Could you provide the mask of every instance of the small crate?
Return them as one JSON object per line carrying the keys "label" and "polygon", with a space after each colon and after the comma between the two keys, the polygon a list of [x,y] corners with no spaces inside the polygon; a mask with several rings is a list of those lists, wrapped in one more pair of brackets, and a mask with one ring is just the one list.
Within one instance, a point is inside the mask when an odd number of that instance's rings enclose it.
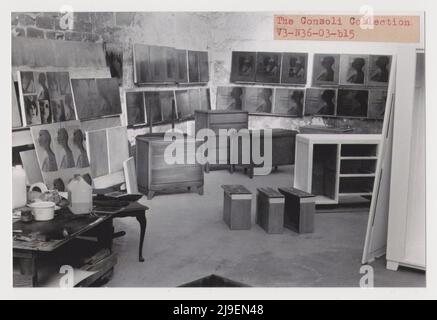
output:
{"label": "small crate", "polygon": [[283,233],[284,217],[284,207],[285,199],[283,195],[279,192],[271,188],[259,188],[257,196],[257,211],[256,220],[257,224],[261,226],[267,233],[276,234]]}
{"label": "small crate", "polygon": [[279,191],[285,196],[284,219],[284,227],[288,228],[299,233],[310,233],[314,232],[314,223],[315,201],[315,195],[293,188],[279,188]]}
{"label": "small crate", "polygon": [[241,185],[223,185],[222,187],[224,190],[224,201],[223,218],[224,222],[228,225],[231,230],[247,230],[251,228],[251,211],[252,193],[248,189]]}

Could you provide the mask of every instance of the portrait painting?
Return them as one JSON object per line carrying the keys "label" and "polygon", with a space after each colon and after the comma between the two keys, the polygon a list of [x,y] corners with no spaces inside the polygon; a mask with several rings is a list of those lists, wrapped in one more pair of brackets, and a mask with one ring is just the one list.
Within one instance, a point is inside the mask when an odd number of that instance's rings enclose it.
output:
{"label": "portrait painting", "polygon": [[338,89],[338,98],[337,115],[347,117],[358,117],[362,118],[367,117],[368,109],[368,105],[369,91],[367,90]]}
{"label": "portrait painting", "polygon": [[301,117],[303,114],[304,101],[305,91],[304,89],[295,89],[277,88],[275,91],[275,102],[272,113],[282,115]]}
{"label": "portrait painting", "polygon": [[230,82],[246,82],[251,83],[255,82],[256,66],[256,52],[249,52],[233,51],[232,54],[231,71],[231,75]]}
{"label": "portrait painting", "polygon": [[145,110],[143,92],[126,92],[126,98],[127,120],[127,125],[138,125],[146,123],[145,114]]}
{"label": "portrait painting", "polygon": [[247,111],[250,113],[272,113],[273,99],[273,88],[267,87],[245,87],[245,93],[243,105],[243,110]]}
{"label": "portrait painting", "polygon": [[279,83],[280,78],[281,58],[281,53],[269,52],[258,52],[257,55],[256,76],[255,78],[256,82],[267,83]]}
{"label": "portrait painting", "polygon": [[37,125],[42,123],[41,118],[40,107],[39,109],[37,97],[36,95],[27,95],[23,97],[24,103],[24,111],[26,123],[28,125]]}
{"label": "portrait painting", "polygon": [[312,84],[313,86],[336,85],[339,83],[339,65],[340,55],[336,54],[315,54],[313,61],[313,77]]}
{"label": "portrait painting", "polygon": [[332,116],[334,116],[336,112],[335,110],[336,108],[337,90],[335,89],[311,88],[307,88],[305,96],[306,96],[305,101],[304,115]]}
{"label": "portrait painting", "polygon": [[308,53],[283,53],[282,58],[282,64],[281,83],[286,84],[301,85],[305,85],[307,82],[307,75]]}
{"label": "portrait painting", "polygon": [[47,124],[39,126],[35,126],[31,128],[31,133],[34,143],[38,161],[44,181],[48,188],[63,191],[75,174],[85,175],[90,173],[90,166],[87,152],[85,146],[85,135],[81,128],[79,121],[75,120],[52,124]]}
{"label": "portrait painting", "polygon": [[47,124],[52,123],[53,120],[52,111],[51,109],[49,100],[38,100],[38,104],[41,118],[41,124]]}
{"label": "portrait painting", "polygon": [[369,93],[368,114],[368,118],[371,119],[380,119],[380,120],[384,119],[387,97],[387,91],[385,90],[370,90]]}
{"label": "portrait painting", "polygon": [[371,55],[369,59],[369,77],[368,84],[371,86],[388,86],[390,73],[391,63],[391,56],[385,55]]}
{"label": "portrait painting", "polygon": [[339,83],[342,85],[359,86],[359,85],[363,86],[367,84],[368,72],[369,56],[365,55],[341,55],[340,60],[340,68]]}
{"label": "portrait painting", "polygon": [[216,101],[217,109],[222,110],[242,110],[243,106],[244,94],[244,87],[236,86],[218,86],[217,89],[217,94]]}

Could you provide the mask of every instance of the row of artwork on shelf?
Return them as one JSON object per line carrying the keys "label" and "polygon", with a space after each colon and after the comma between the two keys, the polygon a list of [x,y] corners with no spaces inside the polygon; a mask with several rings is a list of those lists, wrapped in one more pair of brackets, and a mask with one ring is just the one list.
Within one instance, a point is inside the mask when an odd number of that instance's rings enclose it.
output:
{"label": "row of artwork on shelf", "polygon": [[139,85],[164,83],[167,84],[174,84],[207,83],[209,80],[209,74],[208,51],[197,51],[182,49],[178,49],[171,47],[138,44],[134,44],[133,48],[134,72],[134,83]]}
{"label": "row of artwork on shelf", "polygon": [[[183,121],[193,119],[195,110],[211,110],[210,95],[210,88],[191,88],[171,90],[149,91],[126,91],[127,122],[129,126],[144,125],[148,125],[150,118],[153,125],[169,123],[173,121]],[[173,112],[174,105],[174,114]]]}
{"label": "row of artwork on shelf", "polygon": [[[389,77],[391,62],[391,56],[385,55],[338,54],[314,54],[313,58],[312,81],[312,86],[335,86],[339,85],[348,86],[360,86],[383,87],[388,86]],[[232,54],[232,60],[230,81],[234,83],[255,83],[272,84],[295,85],[306,85],[308,74],[308,53],[251,52],[235,51]]]}
{"label": "row of artwork on shelf", "polygon": [[311,116],[324,116],[357,118],[378,119],[383,119],[387,97],[387,90],[380,88],[371,89],[331,88],[292,88],[270,87],[264,86],[260,87],[248,86],[222,86],[217,88],[217,97],[216,104],[218,110],[240,110],[247,111],[251,114],[286,116],[294,117]]}
{"label": "row of artwork on shelf", "polygon": [[[19,103],[13,91],[13,118],[13,127],[40,125],[73,120],[85,120],[114,115],[121,114],[121,106],[118,82],[117,78],[108,78],[70,79],[69,72],[48,72],[20,71],[18,74],[18,79]],[[20,114],[21,109],[22,120],[19,118]]]}

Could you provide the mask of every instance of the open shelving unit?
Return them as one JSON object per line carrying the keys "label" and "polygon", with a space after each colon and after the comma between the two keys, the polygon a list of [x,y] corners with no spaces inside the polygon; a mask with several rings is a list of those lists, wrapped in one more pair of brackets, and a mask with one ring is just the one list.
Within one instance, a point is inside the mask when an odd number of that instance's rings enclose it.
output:
{"label": "open shelving unit", "polygon": [[296,138],[296,159],[295,164],[294,187],[316,195],[316,204],[328,205],[341,203],[344,198],[354,198],[371,197],[375,178],[375,173],[381,136],[370,134],[352,134],[346,135],[324,134],[298,134]]}

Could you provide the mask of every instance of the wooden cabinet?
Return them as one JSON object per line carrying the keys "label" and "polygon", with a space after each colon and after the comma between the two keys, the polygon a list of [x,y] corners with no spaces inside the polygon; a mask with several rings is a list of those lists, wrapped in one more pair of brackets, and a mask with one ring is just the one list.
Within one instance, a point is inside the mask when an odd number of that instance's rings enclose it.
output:
{"label": "wooden cabinet", "polygon": [[[226,146],[220,146],[219,141],[219,133],[220,129],[227,129],[225,130],[234,129],[239,130],[248,128],[248,111],[235,111],[213,110],[205,111],[195,110],[195,128],[196,136],[200,129],[210,129],[216,134],[216,149],[207,151],[216,152],[216,164],[229,166],[229,140]],[[210,165],[208,162],[205,166],[205,171],[209,172]]]}
{"label": "wooden cabinet", "polygon": [[350,134],[346,135],[326,134],[298,134],[296,138],[296,154],[294,180],[294,187],[312,194],[316,195],[316,204],[336,204],[345,198],[359,198],[372,196],[378,152],[381,136],[369,134]]}
{"label": "wooden cabinet", "polygon": [[[292,130],[273,128],[272,131],[272,167],[276,169],[278,166],[294,164],[295,154],[295,138],[298,133],[297,131]],[[238,141],[238,162],[237,166],[240,166],[249,171],[249,175],[252,179],[254,174],[254,169],[256,166],[252,158],[252,151],[253,143],[256,143],[260,145],[260,152],[263,157],[264,155],[264,130],[254,130],[250,130],[250,163],[243,163],[242,141],[241,136]],[[261,140],[259,141],[255,141],[255,136]],[[252,134],[256,131],[260,133],[256,135]]]}
{"label": "wooden cabinet", "polygon": [[[195,151],[201,142],[193,139],[185,137],[183,141],[184,159],[184,163],[180,164],[168,164],[164,158],[164,153],[166,149],[173,141],[165,141],[163,132],[138,136],[136,138],[136,160],[138,187],[140,192],[147,194],[149,199],[153,198],[155,193],[166,193],[183,189],[188,190],[195,189],[199,194],[203,194],[204,177],[203,173],[202,166],[195,161]],[[195,144],[195,148],[188,148],[188,144]],[[187,162],[190,159],[194,159],[194,161]]]}

